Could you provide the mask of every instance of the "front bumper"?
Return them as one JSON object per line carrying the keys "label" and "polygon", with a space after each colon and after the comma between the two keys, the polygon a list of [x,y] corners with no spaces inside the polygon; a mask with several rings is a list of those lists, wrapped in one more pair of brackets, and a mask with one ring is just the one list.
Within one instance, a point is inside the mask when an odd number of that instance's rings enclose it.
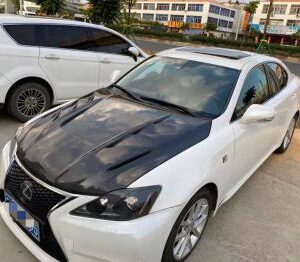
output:
{"label": "front bumper", "polygon": [[[72,216],[68,213],[76,208],[96,198],[95,197],[79,196],[51,212],[49,216],[49,223],[57,241],[64,253],[67,260],[72,261],[92,262],[99,261],[101,262],[116,261],[130,262],[135,261],[147,261],[152,262],[157,261],[161,261],[164,247],[172,227],[180,213],[182,209],[182,206],[172,208],[159,211],[138,219],[130,221],[110,221]],[[4,203],[0,203],[0,213],[3,219],[10,229],[31,252],[41,261],[56,261],[50,256],[33,241],[27,235],[11,218]],[[8,155],[9,144],[4,148],[1,158],[0,167],[4,166],[0,171],[0,185],[3,189],[3,183],[9,162]]]}

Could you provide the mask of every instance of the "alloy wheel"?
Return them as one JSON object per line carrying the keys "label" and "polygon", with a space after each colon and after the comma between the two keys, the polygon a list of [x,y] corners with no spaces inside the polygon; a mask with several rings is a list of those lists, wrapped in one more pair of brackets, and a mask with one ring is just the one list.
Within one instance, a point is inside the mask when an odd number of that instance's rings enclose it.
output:
{"label": "alloy wheel", "polygon": [[20,114],[25,117],[31,118],[38,114],[43,112],[45,110],[46,104],[46,98],[44,94],[39,90],[35,88],[28,88],[19,94],[17,98],[17,109]]}
{"label": "alloy wheel", "polygon": [[176,260],[182,260],[190,254],[192,250],[199,240],[205,227],[208,218],[209,212],[209,204],[207,199],[203,198],[195,203],[188,211],[180,225],[176,235],[173,247],[173,255]]}

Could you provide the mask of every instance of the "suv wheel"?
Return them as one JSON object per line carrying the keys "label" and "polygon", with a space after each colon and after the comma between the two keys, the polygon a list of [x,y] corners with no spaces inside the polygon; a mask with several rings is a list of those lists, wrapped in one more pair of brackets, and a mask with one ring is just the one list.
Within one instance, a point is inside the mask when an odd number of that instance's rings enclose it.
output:
{"label": "suv wheel", "polygon": [[297,116],[295,116],[292,120],[290,124],[283,140],[281,146],[274,152],[280,154],[281,154],[285,152],[288,148],[292,140],[293,135],[296,127],[297,120]]}
{"label": "suv wheel", "polygon": [[10,114],[18,119],[23,122],[25,122],[49,109],[50,107],[50,96],[46,88],[42,84],[35,82],[27,82],[22,84],[12,92],[10,96],[7,104],[7,108]]}
{"label": "suv wheel", "polygon": [[189,202],[183,210],[177,220],[172,229],[166,244],[162,260],[162,262],[173,262],[184,261],[192,252],[201,238],[207,223],[212,206],[212,201],[213,197],[209,190],[205,189],[198,192]]}

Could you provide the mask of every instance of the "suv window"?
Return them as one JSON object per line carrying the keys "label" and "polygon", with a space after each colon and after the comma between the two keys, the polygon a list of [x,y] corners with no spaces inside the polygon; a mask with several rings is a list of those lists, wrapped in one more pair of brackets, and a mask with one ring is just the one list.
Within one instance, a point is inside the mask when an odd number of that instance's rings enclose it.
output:
{"label": "suv window", "polygon": [[128,53],[128,49],[131,47],[130,44],[118,36],[111,33],[107,31],[96,29],[91,29],[91,43],[90,50],[94,51],[101,52],[116,54],[126,54]]}
{"label": "suv window", "polygon": [[4,25],[4,28],[9,35],[19,44],[24,45],[35,46],[39,46],[37,33],[38,31],[38,25],[23,24],[20,24],[16,25]]}
{"label": "suv window", "polygon": [[277,83],[280,91],[282,89],[286,86],[288,80],[287,73],[279,64],[275,63],[268,63],[267,66],[271,69],[270,71],[272,75]]}
{"label": "suv window", "polygon": [[47,47],[62,48],[80,50],[89,50],[90,43],[89,36],[89,32],[88,28],[84,27],[71,26],[65,25],[47,25],[43,26],[44,30],[44,35],[43,40],[41,45]]}
{"label": "suv window", "polygon": [[240,118],[243,115],[250,105],[255,104],[261,104],[268,100],[269,98],[269,94],[267,78],[265,70],[263,66],[259,66],[255,68],[254,68],[247,77],[245,81],[238,100],[234,115],[234,119]]}

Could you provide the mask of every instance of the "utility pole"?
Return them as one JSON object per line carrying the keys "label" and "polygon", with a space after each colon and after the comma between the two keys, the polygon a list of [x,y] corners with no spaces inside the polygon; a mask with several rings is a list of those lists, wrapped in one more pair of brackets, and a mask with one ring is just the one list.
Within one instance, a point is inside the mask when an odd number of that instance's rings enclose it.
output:
{"label": "utility pole", "polygon": [[20,11],[19,11],[21,16],[25,15],[24,14],[23,9],[24,11],[24,0],[19,0],[20,2]]}
{"label": "utility pole", "polygon": [[237,41],[240,28],[240,26],[243,14],[243,10],[240,10],[240,14],[237,27],[235,37],[235,41]]}

